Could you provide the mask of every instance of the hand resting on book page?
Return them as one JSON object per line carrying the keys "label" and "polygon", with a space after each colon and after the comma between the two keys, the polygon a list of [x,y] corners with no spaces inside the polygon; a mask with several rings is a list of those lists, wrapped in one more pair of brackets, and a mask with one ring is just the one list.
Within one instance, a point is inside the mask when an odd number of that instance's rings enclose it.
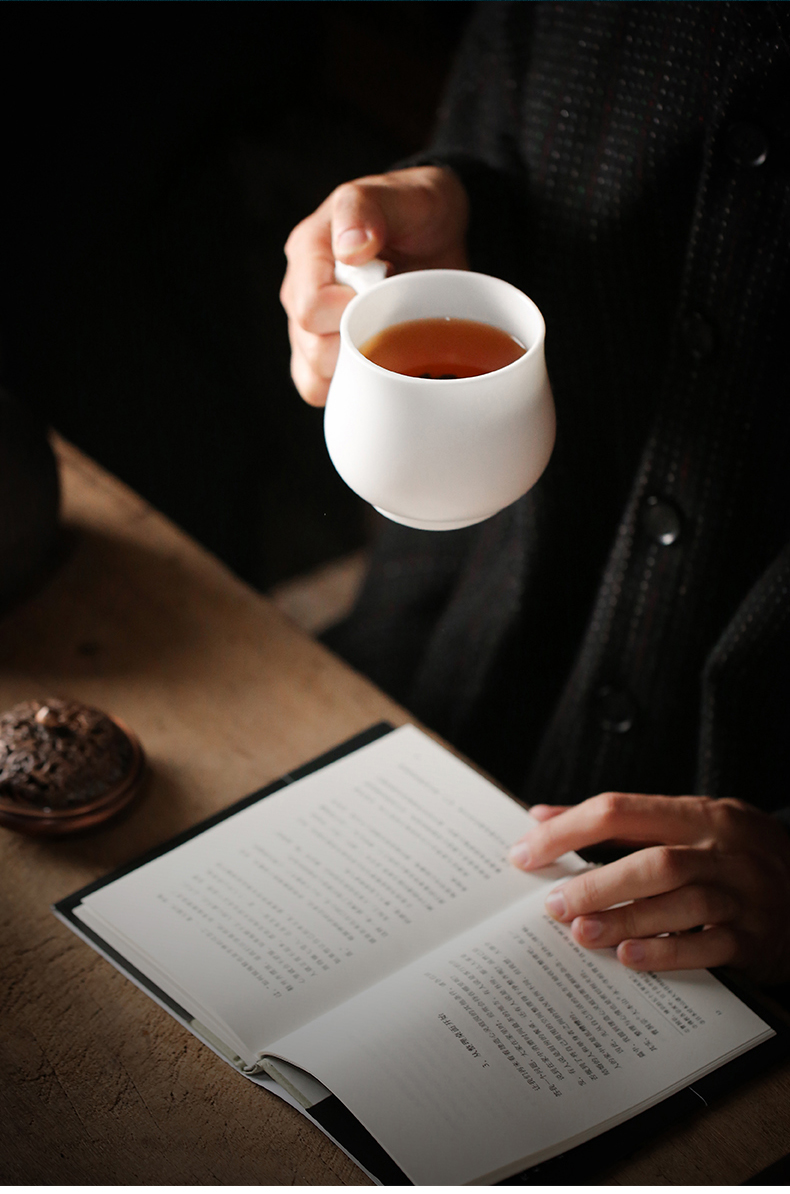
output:
{"label": "hand resting on book page", "polygon": [[511,850],[511,862],[525,870],[537,870],[564,853],[615,840],[634,846],[635,851],[614,862],[568,880],[550,894],[545,909],[557,920],[570,925],[575,941],[590,948],[616,947],[619,960],[633,969],[654,971],[734,965],[762,983],[790,980],[790,837],[779,821],[738,800],[691,796],[671,797],[608,792],[571,807],[534,806],[529,812],[542,823],[524,836]]}

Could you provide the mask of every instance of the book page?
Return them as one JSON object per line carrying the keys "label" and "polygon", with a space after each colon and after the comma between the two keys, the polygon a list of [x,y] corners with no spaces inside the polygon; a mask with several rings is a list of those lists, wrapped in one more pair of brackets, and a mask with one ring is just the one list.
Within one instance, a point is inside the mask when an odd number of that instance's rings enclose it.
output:
{"label": "book page", "polygon": [[87,896],[74,913],[250,1064],[268,1044],[502,907],[584,866],[575,854],[535,877],[517,871],[506,863],[507,848],[532,825],[528,812],[413,726],[405,726],[254,804],[171,851]]}
{"label": "book page", "polygon": [[620,964],[612,950],[592,951],[577,946],[567,929],[542,912],[542,893],[519,902],[277,1043],[272,1052],[315,1075],[354,1113],[416,1184],[453,1184],[496,1181],[557,1154],[640,1111],[773,1032],[759,1017],[705,970],[666,975],[633,972]]}

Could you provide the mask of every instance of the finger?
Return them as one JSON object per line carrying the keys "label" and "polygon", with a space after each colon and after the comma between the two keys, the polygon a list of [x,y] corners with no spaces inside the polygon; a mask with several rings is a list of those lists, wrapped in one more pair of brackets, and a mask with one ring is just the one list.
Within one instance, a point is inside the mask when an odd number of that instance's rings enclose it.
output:
{"label": "finger", "polygon": [[376,256],[383,256],[398,269],[427,268],[432,267],[467,268],[465,234],[468,217],[468,199],[462,184],[453,171],[435,167],[410,167],[403,170],[363,178],[339,187],[330,198],[332,213],[332,247],[339,259],[360,265]]}
{"label": "finger", "polygon": [[386,243],[388,230],[387,219],[381,203],[381,195],[386,188],[377,187],[375,182],[366,183],[361,180],[344,184],[337,189],[330,198],[331,221],[330,226],[332,251],[335,258],[350,264],[362,264],[373,259]]}
{"label": "finger", "polygon": [[554,806],[542,804],[536,804],[529,808],[530,815],[535,819],[540,822],[548,820],[566,811],[569,806]]}
{"label": "finger", "polygon": [[325,406],[330,383],[313,372],[301,354],[293,353],[291,360],[291,376],[297,390],[304,401],[313,406],[320,407]]}
{"label": "finger", "polygon": [[706,968],[737,964],[740,950],[737,937],[731,928],[724,926],[714,926],[697,933],[688,933],[645,939],[633,939],[622,942],[617,950],[618,959],[629,968],[644,971],[659,971]]}
{"label": "finger", "polygon": [[[528,869],[532,855],[531,849],[527,839],[531,835],[527,834],[516,842],[509,850],[508,857],[510,863],[524,869]],[[531,805],[528,811],[537,822],[544,822],[566,811],[569,806],[554,806],[543,804]]]}
{"label": "finger", "polygon": [[468,196],[457,175],[452,170],[436,167],[417,167],[387,173],[376,180],[383,184],[378,197],[385,215],[388,232],[386,257],[401,268],[468,268],[465,240],[469,214]]}
{"label": "finger", "polygon": [[652,937],[664,933],[675,933],[687,931],[701,925],[720,925],[732,922],[739,913],[740,904],[731,894],[713,886],[691,884],[669,893],[635,901],[621,907],[587,916],[576,916],[571,923],[572,934],[579,944],[592,948],[614,947],[626,939]]}
{"label": "finger", "polygon": [[568,880],[550,893],[545,902],[545,909],[556,919],[567,923],[578,916],[585,916],[611,909],[614,905],[659,895],[692,885],[712,883],[717,885],[734,868],[728,857],[692,847],[657,846],[642,850]]}
{"label": "finger", "polygon": [[295,228],[289,237],[285,247],[288,266],[280,293],[280,299],[290,319],[306,330],[317,335],[332,333],[338,331],[342,312],[354,296],[352,288],[334,282],[335,259],[331,242],[331,222],[330,213],[325,203],[318,211]]}
{"label": "finger", "polygon": [[289,321],[289,336],[293,353],[302,357],[312,371],[323,380],[331,380],[338,358],[340,343],[340,337],[338,333],[319,336],[307,332],[292,321]]}
{"label": "finger", "polygon": [[534,828],[519,844],[520,848],[513,861],[523,869],[535,869],[550,864],[564,853],[619,838],[633,843],[658,841],[670,844],[688,844],[698,841],[709,829],[709,804],[715,803],[703,797],[670,797],[610,792],[593,797]]}
{"label": "finger", "polygon": [[341,317],[345,308],[355,295],[351,286],[341,285],[334,282],[334,259],[328,279],[322,264],[314,258],[300,258],[290,267],[281,291],[281,302],[290,320],[314,335],[334,334],[339,330]]}

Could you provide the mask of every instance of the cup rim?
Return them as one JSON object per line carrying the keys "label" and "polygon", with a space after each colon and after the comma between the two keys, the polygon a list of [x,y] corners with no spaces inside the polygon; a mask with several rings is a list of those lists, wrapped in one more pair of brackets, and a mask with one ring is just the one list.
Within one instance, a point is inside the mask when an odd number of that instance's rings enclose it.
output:
{"label": "cup rim", "polygon": [[[395,377],[406,383],[430,384],[445,387],[473,383],[479,384],[482,378],[497,377],[506,372],[522,367],[544,348],[546,327],[544,318],[536,303],[517,287],[503,279],[477,271],[458,269],[438,268],[432,269],[406,271],[386,277],[355,296],[346,307],[341,317],[340,330],[341,342],[354,353],[355,357],[367,367],[388,377]],[[440,275],[461,275],[484,278],[512,291],[530,306],[539,321],[539,334],[519,358],[497,369],[468,377],[452,378],[425,378],[399,373],[377,364],[365,356],[351,338],[348,326],[355,310],[372,293],[401,278],[410,278],[421,274]]]}

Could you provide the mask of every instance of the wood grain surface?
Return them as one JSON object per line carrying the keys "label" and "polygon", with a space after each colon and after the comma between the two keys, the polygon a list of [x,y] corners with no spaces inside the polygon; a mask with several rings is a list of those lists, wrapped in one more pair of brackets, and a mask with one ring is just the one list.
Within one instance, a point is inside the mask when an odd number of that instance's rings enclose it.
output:
{"label": "wood grain surface", "polygon": [[[45,586],[0,623],[0,711],[24,699],[62,696],[80,699],[119,716],[138,733],[150,761],[150,775],[141,798],[121,822],[72,840],[40,841],[0,829],[2,880],[0,1104],[3,1126],[0,1177],[4,1184],[286,1184],[327,1185],[368,1183],[357,1167],[296,1111],[238,1075],[55,919],[49,907],[54,901],[384,717],[400,725],[408,714],[297,628],[141,499],[67,444],[58,440],[69,553]],[[790,1067],[783,1067],[611,1170],[608,1184],[740,1183],[790,1150]]]}
{"label": "wood grain surface", "polygon": [[150,778],[138,804],[121,823],[74,840],[36,841],[2,829],[2,1118],[5,1126],[0,1175],[5,1183],[132,1184],[332,1184],[367,1181],[349,1160],[297,1112],[244,1079],[212,1054],[54,918],[49,904],[382,718],[406,721],[403,711],[314,642],[139,498],[69,446],[59,442],[69,556],[46,586],[0,624],[0,710],[28,698],[75,697],[118,715],[139,734],[150,762]]}

